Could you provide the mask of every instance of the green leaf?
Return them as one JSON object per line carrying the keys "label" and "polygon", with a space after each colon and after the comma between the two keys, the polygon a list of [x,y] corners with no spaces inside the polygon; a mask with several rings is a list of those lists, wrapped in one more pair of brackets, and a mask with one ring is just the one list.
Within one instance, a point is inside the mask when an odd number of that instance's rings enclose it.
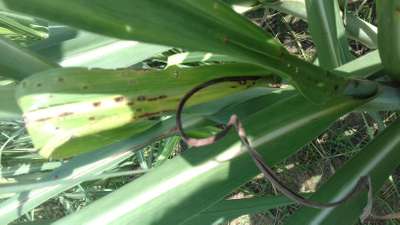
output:
{"label": "green leaf", "polygon": [[[141,225],[157,224],[170,225],[181,224],[218,202],[238,187],[259,173],[254,163],[241,147],[237,134],[232,132],[217,144],[187,151],[171,160],[156,168],[151,172],[126,185],[115,192],[93,203],[80,211],[60,220],[55,224],[95,224],[99,223],[110,224],[130,224],[136,221],[140,221]],[[330,124],[343,114],[351,110],[362,102],[340,99],[323,106],[314,105],[297,94],[277,101],[264,103],[267,107],[248,118],[243,118],[243,123],[252,141],[252,145],[258,149],[270,166],[289,156],[321,132]]]}
{"label": "green leaf", "polygon": [[8,54],[2,54],[0,57],[0,75],[6,77],[15,79],[20,80],[31,75],[32,74],[57,67],[57,65],[50,63],[26,49],[21,48],[14,43],[10,41],[0,38],[0,52],[5,52]]}
{"label": "green leaf", "polygon": [[202,212],[197,216],[184,223],[184,225],[214,225],[224,223],[246,214],[253,214],[267,211],[268,210],[290,205],[295,203],[284,196],[268,196],[266,197],[257,197],[241,199],[227,200],[223,200],[214,205],[208,209]]}
{"label": "green leaf", "polygon": [[305,0],[306,6],[309,29],[318,54],[319,64],[324,68],[333,69],[351,61],[352,57],[350,53],[344,27],[339,8],[338,1],[329,1]]}
{"label": "green leaf", "polygon": [[[397,120],[395,123],[385,130],[371,143],[346,164],[325,184],[321,188],[318,192],[311,197],[311,199],[323,202],[328,202],[340,199],[348,193],[354,186],[360,177],[370,175],[372,182],[374,194],[377,194],[386,179],[396,168],[399,164],[400,152],[400,140],[398,136],[400,129],[400,120]],[[364,191],[346,203],[335,208],[323,209],[302,208],[289,218],[285,225],[296,224],[346,224],[350,225],[356,223],[363,209],[366,205],[367,199],[367,193]]]}
{"label": "green leaf", "polygon": [[386,71],[395,79],[400,79],[400,0],[386,0],[384,1],[377,1],[378,25],[379,29],[378,38],[380,55],[384,66]]}
{"label": "green leaf", "polygon": [[[129,137],[148,128],[153,124],[146,119],[174,112],[181,96],[194,86],[210,79],[225,76],[261,75],[266,73],[262,68],[244,64],[226,64],[224,65],[206,66],[186,69],[172,68],[162,71],[137,71],[129,69],[121,70],[91,70],[78,68],[49,70],[32,76],[22,81],[17,90],[18,103],[23,110],[27,129],[31,136],[36,148],[40,148],[40,154],[45,157],[63,158],[90,151]],[[191,101],[190,105],[202,103],[234,93],[255,85],[251,83],[241,84],[231,82],[210,88],[200,93]]]}
{"label": "green leaf", "polygon": [[354,60],[339,67],[334,69],[334,73],[338,75],[346,77],[359,78],[368,78],[368,77],[377,73],[383,71],[383,67],[379,54],[379,50],[375,50],[362,56]]}
{"label": "green leaf", "polygon": [[210,53],[196,52],[183,52],[185,53],[180,53],[172,55],[168,57],[168,63],[167,67],[183,64],[198,63],[202,63],[223,62],[233,62],[238,61],[228,56]]}
{"label": "green leaf", "polygon": [[3,120],[7,120],[20,119],[22,114],[21,110],[20,109],[17,104],[17,102],[15,98],[15,91],[16,87],[15,84],[10,84],[8,85],[0,85],[0,118]]}
{"label": "green leaf", "polygon": [[[133,65],[153,56],[154,55],[168,50],[170,47],[155,45],[141,43],[134,41],[125,41],[81,31],[75,31],[75,38],[66,41],[55,43],[50,46],[46,46],[48,43],[41,44],[40,42],[33,46],[30,47],[44,57],[54,62],[59,64],[63,67],[75,67],[80,66],[84,67],[112,69],[119,68],[128,67]],[[65,31],[65,35],[69,35],[69,33]],[[58,41],[56,36],[55,41]]]}
{"label": "green leaf", "polygon": [[324,76],[327,72],[317,67],[307,63],[290,54],[270,35],[245,18],[235,12],[226,4],[220,1],[206,0],[201,1],[189,0],[155,0],[151,1],[129,0],[122,0],[115,4],[109,0],[28,0],[24,1],[2,0],[10,8],[67,24],[94,32],[119,38],[135,40],[169,46],[179,47],[194,51],[212,52],[230,56],[246,62],[259,65],[270,71],[290,80],[297,89],[310,100],[316,103],[323,103],[336,96],[342,95],[348,84],[346,80],[334,75]]}
{"label": "green leaf", "polygon": [[[58,179],[70,179],[69,182],[61,184],[44,187],[20,193],[0,203],[0,221],[7,223],[11,222],[21,216],[38,206],[52,197],[77,185],[93,175],[115,167],[118,163],[132,156],[134,152],[156,141],[172,135],[176,135],[175,130],[176,125],[175,118],[173,117],[157,124],[151,128],[126,140],[120,141],[92,152],[74,157],[63,165],[41,179],[42,182]],[[206,123],[205,117],[220,111],[228,111],[224,113],[231,114],[237,110],[237,107],[252,108],[255,110],[244,112],[249,114],[241,114],[243,119],[256,112],[259,105],[259,97],[265,102],[269,102],[272,95],[272,101],[283,92],[284,96],[288,96],[286,91],[271,92],[264,89],[252,89],[227,97],[217,101],[193,107],[196,113],[190,117],[186,115],[184,126],[190,128],[200,127]],[[237,106],[226,110],[223,109],[232,104]],[[293,90],[289,94],[294,95]],[[189,109],[185,112],[191,113]],[[252,101],[255,97],[257,101]]]}

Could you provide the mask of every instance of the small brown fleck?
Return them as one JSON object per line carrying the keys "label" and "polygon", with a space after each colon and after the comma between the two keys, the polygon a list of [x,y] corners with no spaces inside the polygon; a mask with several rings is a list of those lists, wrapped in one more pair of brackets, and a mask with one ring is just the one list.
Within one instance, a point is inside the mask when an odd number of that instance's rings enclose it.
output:
{"label": "small brown fleck", "polygon": [[158,99],[164,99],[168,97],[166,95],[162,95],[158,97],[160,98]]}
{"label": "small brown fleck", "polygon": [[139,113],[143,111],[143,109],[141,108],[137,108],[136,111],[137,112]]}
{"label": "small brown fleck", "polygon": [[93,105],[95,107],[99,107],[101,104],[101,102],[94,102]]}
{"label": "small brown fleck", "polygon": [[138,96],[137,99],[139,101],[145,101],[146,99],[146,97],[144,96]]}
{"label": "small brown fleck", "polygon": [[40,87],[43,85],[40,83],[39,83],[35,86]]}
{"label": "small brown fleck", "polygon": [[118,96],[120,97],[115,97],[114,100],[116,102],[120,102],[124,101],[125,98],[122,96]]}
{"label": "small brown fleck", "polygon": [[59,116],[59,117],[63,117],[75,114],[72,112],[64,112],[63,114],[62,112]]}
{"label": "small brown fleck", "polygon": [[128,101],[127,104],[129,106],[133,106],[134,104],[134,102],[132,101]]}
{"label": "small brown fleck", "polygon": [[145,117],[149,118],[152,118],[160,114],[160,112],[151,112],[149,113],[144,113],[144,114],[139,116],[139,118],[147,118]]}
{"label": "small brown fleck", "polygon": [[59,82],[64,82],[64,78],[60,77],[56,80]]}
{"label": "small brown fleck", "polygon": [[86,85],[85,85],[81,88],[84,90],[88,90],[90,88]]}
{"label": "small brown fleck", "polygon": [[89,117],[90,122],[91,121],[95,120],[95,117],[93,116],[91,117]]}
{"label": "small brown fleck", "polygon": [[229,88],[233,88],[234,89],[238,87],[239,86],[232,86]]}
{"label": "small brown fleck", "polygon": [[229,39],[226,35],[223,40],[223,41],[225,44],[229,43]]}
{"label": "small brown fleck", "polygon": [[52,117],[45,117],[47,118],[42,118],[35,121],[37,122],[42,122],[52,119]]}

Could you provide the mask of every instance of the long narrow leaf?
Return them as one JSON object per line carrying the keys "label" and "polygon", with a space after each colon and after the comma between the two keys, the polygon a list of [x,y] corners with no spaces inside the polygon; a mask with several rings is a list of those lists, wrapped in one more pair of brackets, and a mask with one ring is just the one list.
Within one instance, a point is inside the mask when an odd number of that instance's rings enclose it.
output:
{"label": "long narrow leaf", "polygon": [[338,67],[350,61],[352,57],[351,57],[343,23],[340,12],[338,1],[329,1],[305,0],[306,5],[309,28],[312,38],[317,50],[319,63],[323,68],[332,69]]}
{"label": "long narrow leaf", "polygon": [[16,87],[13,83],[8,85],[0,85],[0,117],[2,120],[6,120],[19,119],[21,118],[22,113],[19,107],[15,98],[15,93]]}
{"label": "long narrow leaf", "polygon": [[[180,47],[195,51],[212,52],[231,56],[250,63],[259,65],[280,76],[288,78],[297,89],[310,100],[317,103],[323,103],[336,96],[342,95],[348,84],[346,80],[334,75],[326,76],[320,76],[328,72],[307,63],[290,54],[271,36],[249,21],[233,11],[227,4],[219,1],[207,0],[200,1],[169,0],[139,1],[123,0],[116,4],[111,1],[97,0],[31,0],[23,1],[3,0],[10,8],[37,15],[91,31],[124,39],[130,39],[164,45]],[[193,26],[185,26],[189,23]]]}
{"label": "long narrow leaf", "polygon": [[268,210],[290,205],[295,203],[284,196],[270,196],[266,197],[259,197],[244,199],[227,200],[223,200],[208,209],[192,219],[183,224],[186,225],[214,225],[223,223],[236,218],[237,217],[247,214],[253,214],[267,211]]}
{"label": "long narrow leaf", "polygon": [[[36,148],[40,149],[40,154],[46,157],[63,158],[87,152],[129,137],[150,127],[147,119],[165,114],[174,112],[181,96],[195,85],[217,77],[233,75],[257,75],[265,73],[262,68],[244,64],[226,64],[184,69],[176,68],[160,71],[108,70],[68,69],[52,70],[37,74],[26,79],[20,84],[17,93],[18,102],[24,112],[25,122]],[[240,85],[236,82],[208,89],[197,96],[190,104],[193,105],[219,98],[247,88],[254,85],[250,83]]]}
{"label": "long narrow leaf", "polygon": [[[149,58],[154,55],[170,49],[169,47],[141,43],[134,41],[125,41],[81,31],[75,30],[75,37],[66,41],[56,43],[50,46],[48,42],[42,43],[38,43],[30,47],[44,57],[64,67],[75,67],[80,66],[94,68],[107,68],[111,69],[128,67]],[[57,41],[57,37],[53,37],[54,41]],[[65,35],[69,35],[68,29]]]}
{"label": "long narrow leaf", "polygon": [[[18,194],[0,203],[0,221],[7,223],[11,222],[56,195],[77,185],[88,176],[90,176],[94,173],[99,173],[112,168],[125,159],[132,156],[134,150],[140,149],[156,140],[170,136],[175,134],[175,119],[171,118],[132,138],[124,141],[119,142],[90,153],[75,157],[64,165],[56,169],[51,173],[42,178],[42,181],[51,181],[55,179],[80,178],[74,182],[70,182],[66,184],[61,184],[33,190]],[[264,101],[268,101],[271,93],[264,90],[250,90],[216,102],[207,103],[202,106],[197,106],[196,112],[198,112],[195,117],[187,118],[185,125],[191,127],[204,123],[203,117],[217,112],[232,104],[237,105],[237,107],[245,107],[250,109],[259,106],[258,100],[254,103],[251,99],[264,96]],[[277,100],[274,93],[272,101]],[[242,119],[249,115],[242,114]],[[256,110],[247,113],[254,114]],[[234,111],[238,109],[237,108],[230,109]],[[275,94],[280,96],[280,93]]]}
{"label": "long narrow leaf", "polygon": [[[129,224],[139,221],[143,225],[155,224],[174,225],[183,223],[218,202],[235,189],[256,175],[258,171],[252,160],[241,147],[236,134],[231,133],[221,141],[213,145],[187,151],[113,193],[93,203],[86,208],[59,221],[55,224]],[[323,107],[311,104],[301,96],[292,96],[273,103],[264,103],[270,105],[242,122],[251,136],[252,144],[257,147],[268,163],[272,165],[286,158],[322,131],[337,118],[347,112],[360,103],[341,99]]]}
{"label": "long narrow leaf", "polygon": [[20,80],[32,74],[39,72],[57,67],[55,64],[48,62],[30,51],[22,48],[18,46],[14,43],[10,41],[0,38],[0,52],[8,54],[1,54],[0,59],[0,75],[6,77],[12,78],[18,80]]}
{"label": "long narrow leaf", "polygon": [[[371,176],[374,194],[378,193],[380,188],[389,175],[394,171],[399,164],[400,152],[400,139],[398,135],[400,131],[400,119],[384,131],[370,144],[354,158],[350,161],[333,176],[316,194],[312,196],[312,199],[324,202],[334,201],[341,198],[349,192],[356,183],[359,178],[363,176]],[[319,209],[303,208],[288,219],[286,225],[294,224],[319,224],[323,225],[334,224],[346,224],[350,225],[356,223],[363,209],[366,205],[367,199],[367,194],[365,190],[352,200],[335,208],[324,209],[320,210]]]}
{"label": "long narrow leaf", "polygon": [[386,70],[392,77],[396,79],[400,79],[400,0],[386,0],[384,1],[377,1],[378,22],[379,30],[378,36],[380,56],[381,56],[382,62]]}

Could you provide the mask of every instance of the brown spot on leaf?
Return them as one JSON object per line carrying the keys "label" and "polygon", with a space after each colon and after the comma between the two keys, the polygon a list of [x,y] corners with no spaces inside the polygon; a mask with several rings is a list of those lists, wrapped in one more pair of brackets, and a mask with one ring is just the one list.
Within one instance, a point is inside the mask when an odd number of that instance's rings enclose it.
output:
{"label": "brown spot on leaf", "polygon": [[46,118],[41,118],[35,121],[38,122],[42,122],[52,119],[52,117],[44,117]]}
{"label": "brown spot on leaf", "polygon": [[125,100],[125,97],[121,96],[117,97],[115,97],[114,100],[116,102],[121,102]]}
{"label": "brown spot on leaf", "polygon": [[150,113],[145,113],[139,116],[139,118],[150,118],[156,116],[160,114],[160,112],[148,112]]}
{"label": "brown spot on leaf", "polygon": [[223,40],[224,43],[227,44],[229,43],[229,39],[226,35]]}
{"label": "brown spot on leaf", "polygon": [[64,82],[64,78],[60,77],[56,80],[61,83]]}
{"label": "brown spot on leaf", "polygon": [[81,88],[84,90],[88,90],[90,88],[86,85],[85,85]]}
{"label": "brown spot on leaf", "polygon": [[36,83],[38,84],[35,86],[40,87],[43,85],[41,83]]}
{"label": "brown spot on leaf", "polygon": [[134,102],[132,101],[128,101],[127,104],[129,106],[133,106],[134,104]]}
{"label": "brown spot on leaf", "polygon": [[93,105],[95,107],[99,107],[101,104],[101,102],[94,102]]}
{"label": "brown spot on leaf", "polygon": [[147,98],[148,101],[152,101],[161,100],[167,98],[167,96],[166,95],[163,95],[155,97]]}
{"label": "brown spot on leaf", "polygon": [[65,112],[63,113],[62,113],[58,116],[60,117],[64,117],[75,114],[72,112]]}
{"label": "brown spot on leaf", "polygon": [[91,121],[94,121],[95,119],[95,117],[93,116],[91,117],[89,117],[90,122]]}

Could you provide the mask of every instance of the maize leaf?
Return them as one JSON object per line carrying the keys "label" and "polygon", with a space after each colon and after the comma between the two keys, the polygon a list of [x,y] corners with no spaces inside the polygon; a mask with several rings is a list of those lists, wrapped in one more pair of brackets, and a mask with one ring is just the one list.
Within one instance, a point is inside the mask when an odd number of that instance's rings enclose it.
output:
{"label": "maize leaf", "polygon": [[384,1],[377,1],[378,23],[379,30],[378,37],[378,42],[380,55],[384,66],[386,71],[394,78],[399,81],[400,77],[400,0],[386,0]]}
{"label": "maize leaf", "polygon": [[[174,225],[183,223],[202,212],[221,200],[241,185],[259,173],[254,163],[241,147],[236,133],[232,132],[216,144],[186,151],[182,154],[154,169],[150,172],[110,194],[100,199],[78,212],[64,218],[54,223],[59,225],[70,224],[136,224],[139,220],[141,225],[159,224],[168,225]],[[301,96],[295,95],[271,103],[265,102],[269,106],[242,121],[252,141],[252,145],[256,147],[270,165],[277,163],[292,154],[321,132],[330,124],[345,113],[349,112],[364,101],[344,99],[338,99],[324,106],[314,105]]]}
{"label": "maize leaf", "polygon": [[[103,147],[92,152],[75,157],[68,161],[63,165],[43,177],[40,181],[53,181],[56,179],[69,180],[62,184],[49,186],[20,193],[0,203],[0,221],[6,224],[18,218],[46,201],[50,198],[79,184],[94,174],[98,174],[113,168],[120,162],[132,156],[134,152],[156,141],[172,135],[176,135],[176,125],[175,118],[173,117],[159,123],[147,130],[126,140],[121,141],[111,145]],[[201,127],[207,119],[205,118],[216,113],[231,114],[243,108],[248,109],[240,113],[241,118],[245,118],[257,112],[260,106],[260,101],[267,102],[274,102],[278,98],[295,95],[294,91],[277,91],[265,90],[265,88],[257,88],[244,91],[224,98],[220,100],[215,101],[192,107],[195,108],[195,115],[191,115],[190,108],[186,111],[189,115],[185,115],[185,121],[184,126],[187,128],[194,128]]]}
{"label": "maize leaf", "polygon": [[230,56],[246,62],[259,65],[280,76],[286,78],[305,96],[310,100],[316,103],[323,103],[339,95],[343,95],[348,85],[348,81],[313,65],[305,62],[290,54],[270,35],[242,16],[234,12],[229,5],[221,1],[207,0],[200,1],[194,0],[155,0],[151,1],[131,0],[120,0],[117,4],[110,0],[27,0],[23,1],[1,0],[10,8],[91,31],[123,39],[127,39],[183,48],[193,51],[211,52]]}
{"label": "maize leaf", "polygon": [[[335,201],[348,193],[352,188],[360,177],[370,175],[374,194],[378,193],[380,188],[389,175],[394,171],[399,164],[400,152],[400,140],[399,136],[400,128],[400,120],[398,120],[385,130],[364,149],[360,152],[337,172],[327,183],[323,185],[319,191],[310,198],[324,202]],[[285,225],[296,224],[319,224],[323,225],[346,224],[356,224],[361,213],[367,202],[367,194],[365,190],[364,192],[359,194],[353,199],[335,208],[319,209],[303,208],[291,216]]]}
{"label": "maize leaf", "polygon": [[[266,74],[262,68],[244,64],[227,64],[225,65],[208,66],[186,69],[172,68],[162,71],[137,71],[128,69],[120,70],[105,70],[97,69],[91,70],[80,68],[59,69],[51,70],[36,74],[22,81],[17,88],[17,96],[18,102],[24,113],[25,122],[36,148],[40,149],[40,154],[45,157],[62,158],[93,150],[105,145],[121,140],[149,128],[153,123],[147,119],[174,112],[182,95],[196,85],[217,77],[233,75],[253,75]],[[200,93],[191,101],[191,105],[209,101],[254,86],[253,82],[232,82],[210,88]]]}

